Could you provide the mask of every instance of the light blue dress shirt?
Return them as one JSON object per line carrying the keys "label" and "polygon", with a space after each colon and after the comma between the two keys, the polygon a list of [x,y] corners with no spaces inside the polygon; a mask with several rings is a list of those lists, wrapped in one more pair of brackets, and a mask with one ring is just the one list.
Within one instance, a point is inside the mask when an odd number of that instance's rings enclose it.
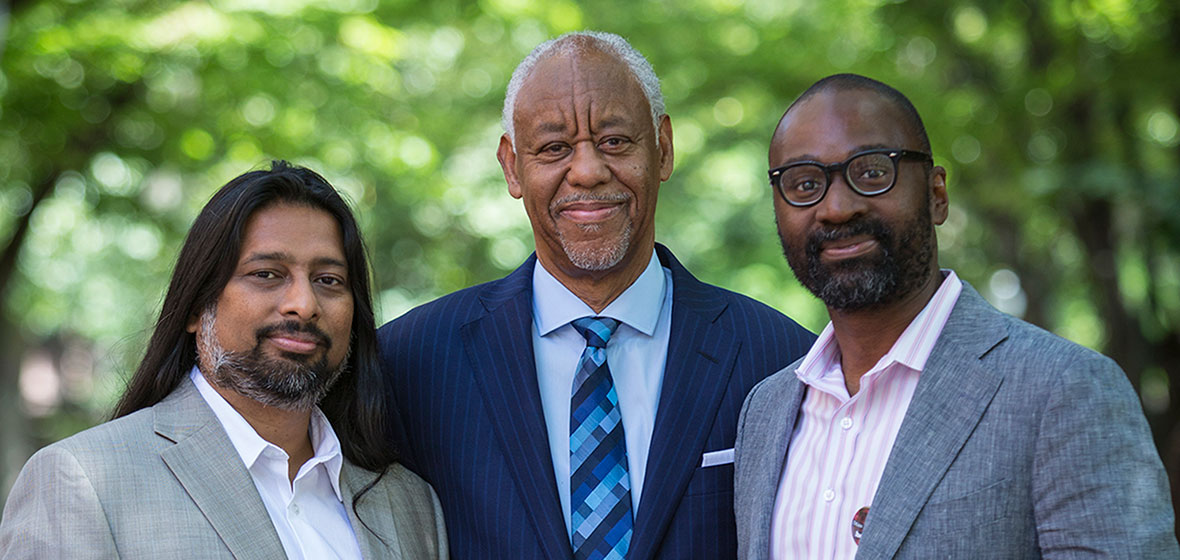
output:
{"label": "light blue dress shirt", "polygon": [[658,258],[653,251],[650,262],[634,283],[600,313],[596,313],[548,272],[538,260],[533,277],[533,340],[540,393],[559,496],[568,533],[570,526],[570,472],[569,439],[570,403],[574,374],[587,341],[569,323],[575,319],[587,316],[606,316],[622,322],[605,348],[618,399],[625,432],[633,514],[638,512],[665,365],[670,334],[672,299],[671,271],[660,266]]}

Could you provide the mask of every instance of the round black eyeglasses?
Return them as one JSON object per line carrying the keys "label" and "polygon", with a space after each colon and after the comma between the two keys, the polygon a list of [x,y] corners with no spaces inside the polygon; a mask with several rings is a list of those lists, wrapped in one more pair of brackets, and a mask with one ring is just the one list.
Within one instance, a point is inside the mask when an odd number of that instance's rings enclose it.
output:
{"label": "round black eyeglasses", "polygon": [[896,183],[898,161],[903,157],[933,164],[932,155],[923,152],[898,149],[873,149],[854,154],[844,161],[828,165],[814,161],[799,161],[769,171],[770,184],[788,204],[798,207],[807,207],[818,203],[823,199],[831,183],[831,173],[842,172],[847,183],[855,193],[868,197],[879,195],[889,191]]}

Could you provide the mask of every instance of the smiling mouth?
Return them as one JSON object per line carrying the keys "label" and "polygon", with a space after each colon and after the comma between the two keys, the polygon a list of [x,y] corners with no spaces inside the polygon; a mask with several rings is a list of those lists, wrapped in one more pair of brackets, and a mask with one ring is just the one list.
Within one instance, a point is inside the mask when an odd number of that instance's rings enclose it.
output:
{"label": "smiling mouth", "polygon": [[622,203],[618,202],[614,202],[594,201],[596,202],[579,202],[568,205],[559,210],[558,215],[563,218],[567,219],[576,223],[592,223],[604,221],[612,217],[621,211],[622,207]]}
{"label": "smiling mouth", "polygon": [[286,333],[270,335],[267,339],[275,346],[282,351],[299,354],[309,354],[315,351],[320,345],[319,341],[314,337],[302,335]]}
{"label": "smiling mouth", "polygon": [[604,194],[577,194],[564,197],[554,201],[551,205],[551,212],[554,217],[568,220],[576,224],[588,225],[606,221],[623,212],[626,205],[631,197],[626,193]]}
{"label": "smiling mouth", "polygon": [[821,252],[821,256],[826,259],[833,260],[838,260],[862,256],[876,250],[881,245],[875,238],[861,235],[833,241],[826,242],[822,245]]}

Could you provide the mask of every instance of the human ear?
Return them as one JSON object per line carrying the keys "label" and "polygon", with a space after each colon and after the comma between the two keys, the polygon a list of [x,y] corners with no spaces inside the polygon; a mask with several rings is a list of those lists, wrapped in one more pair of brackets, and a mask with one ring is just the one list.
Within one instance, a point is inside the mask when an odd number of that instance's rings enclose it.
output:
{"label": "human ear", "polygon": [[506,133],[502,135],[497,151],[497,157],[503,172],[511,196],[517,199],[522,197],[522,189],[515,169],[516,156],[512,141]]}

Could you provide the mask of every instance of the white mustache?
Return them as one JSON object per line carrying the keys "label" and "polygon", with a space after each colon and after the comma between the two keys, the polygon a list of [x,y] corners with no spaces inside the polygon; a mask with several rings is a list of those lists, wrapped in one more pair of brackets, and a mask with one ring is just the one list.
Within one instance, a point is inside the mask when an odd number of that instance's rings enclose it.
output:
{"label": "white mustache", "polygon": [[601,193],[578,193],[565,196],[555,200],[550,205],[550,209],[553,210],[564,205],[576,202],[625,202],[631,199],[630,193],[615,193],[611,194]]}

